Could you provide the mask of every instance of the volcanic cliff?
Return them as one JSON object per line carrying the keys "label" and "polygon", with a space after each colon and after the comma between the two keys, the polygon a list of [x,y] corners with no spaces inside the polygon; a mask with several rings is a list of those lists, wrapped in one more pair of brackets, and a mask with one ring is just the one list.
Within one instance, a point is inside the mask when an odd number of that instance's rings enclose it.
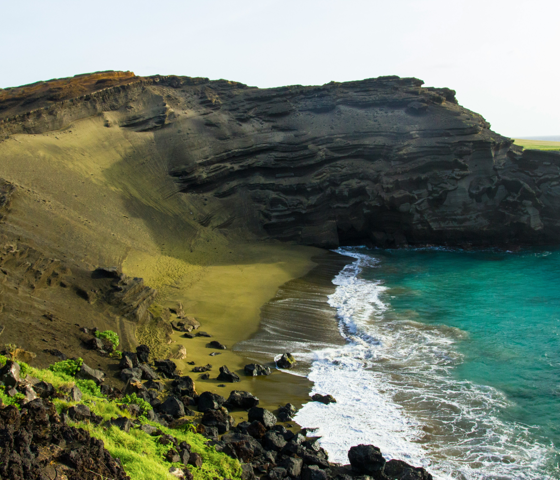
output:
{"label": "volcanic cliff", "polygon": [[554,243],[560,230],[560,153],[523,150],[506,138],[493,132],[484,118],[458,105],[453,89],[422,87],[423,81],[413,78],[387,77],[313,87],[293,86],[263,90],[230,81],[170,76],[138,77],[129,72],[105,72],[0,91],[0,134],[5,137],[15,134],[33,134],[63,129],[79,119],[101,116],[108,131],[116,127],[149,137],[156,154],[172,182],[166,183],[167,195],[184,195],[200,228],[238,231],[246,229],[258,238],[271,238],[324,247],[363,242],[381,246],[425,244],[477,245]]}

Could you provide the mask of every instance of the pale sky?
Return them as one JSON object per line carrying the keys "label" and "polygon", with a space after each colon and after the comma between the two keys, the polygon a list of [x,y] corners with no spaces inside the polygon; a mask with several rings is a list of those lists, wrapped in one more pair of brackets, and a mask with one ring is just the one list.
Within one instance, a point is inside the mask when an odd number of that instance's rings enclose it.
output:
{"label": "pale sky", "polygon": [[507,136],[560,135],[560,0],[554,0],[381,0],[111,0],[82,1],[78,0],[0,0],[0,88],[101,70],[132,70],[138,75],[170,74],[234,80],[262,88],[293,84],[312,85],[390,75],[421,78],[427,86],[455,88],[460,104],[483,115],[497,132]]}

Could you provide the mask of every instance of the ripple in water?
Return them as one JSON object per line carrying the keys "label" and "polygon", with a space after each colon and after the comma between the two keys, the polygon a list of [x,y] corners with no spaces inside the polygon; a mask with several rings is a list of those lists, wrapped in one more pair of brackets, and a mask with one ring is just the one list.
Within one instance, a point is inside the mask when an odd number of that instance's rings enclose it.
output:
{"label": "ripple in water", "polygon": [[347,452],[350,447],[362,443],[370,443],[379,447],[386,458],[402,459],[416,466],[425,466],[437,479],[559,479],[557,467],[550,467],[554,448],[536,440],[534,427],[503,420],[501,412],[511,405],[503,393],[494,388],[459,379],[451,373],[464,360],[456,345],[468,335],[458,328],[425,324],[414,320],[414,311],[396,313],[391,307],[387,287],[378,282],[362,278],[363,271],[377,268],[377,259],[356,249],[340,249],[338,253],[351,256],[356,260],[344,268],[333,280],[337,290],[328,297],[329,304],[336,309],[340,333],[347,343],[343,346],[319,349],[299,356],[312,360],[309,377],[314,383],[314,393],[330,393],[338,400],[336,404],[325,405],[315,402],[308,403],[299,411],[295,420],[304,427],[318,427],[322,445],[329,453],[331,461],[348,463]]}

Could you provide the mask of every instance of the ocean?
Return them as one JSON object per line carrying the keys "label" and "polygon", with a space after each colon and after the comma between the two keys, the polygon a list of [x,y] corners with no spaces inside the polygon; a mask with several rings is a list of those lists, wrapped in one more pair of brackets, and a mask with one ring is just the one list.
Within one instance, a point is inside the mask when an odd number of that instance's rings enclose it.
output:
{"label": "ocean", "polygon": [[345,344],[296,350],[296,357],[310,366],[305,373],[314,383],[313,393],[332,394],[337,400],[336,404],[306,403],[294,419],[302,426],[316,428],[322,445],[329,453],[331,461],[346,463],[349,446],[369,442],[380,448],[386,458],[402,459],[416,466],[424,466],[438,479],[559,479],[560,474],[558,450],[560,446],[560,250],[529,250],[516,253],[497,251],[468,252],[439,249],[371,250],[364,248],[346,248],[337,251],[353,259],[334,277],[335,292],[325,297],[328,304],[335,310],[339,333]]}
{"label": "ocean", "polygon": [[[262,309],[260,333],[234,347],[248,357],[263,364],[282,352],[292,352],[298,361],[296,368],[285,373],[307,377],[313,382],[312,393],[332,394],[338,402],[327,405],[302,399],[285,389],[286,399],[303,405],[294,419],[302,426],[315,429],[332,462],[348,463],[347,451],[351,446],[363,443],[378,446],[387,459],[401,459],[413,465],[425,467],[438,480],[543,480],[560,479],[560,250],[536,249],[517,252],[432,249],[371,250],[363,247],[342,248],[318,260],[319,265],[306,276],[286,283]],[[267,380],[255,382],[262,386],[260,394],[266,395]]]}

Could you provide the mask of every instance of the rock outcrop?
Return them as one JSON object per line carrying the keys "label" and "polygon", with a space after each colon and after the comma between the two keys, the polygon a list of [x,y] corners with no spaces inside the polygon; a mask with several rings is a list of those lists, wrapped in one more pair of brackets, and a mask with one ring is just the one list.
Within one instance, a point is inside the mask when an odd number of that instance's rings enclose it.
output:
{"label": "rock outcrop", "polygon": [[43,132],[60,128],[76,120],[110,112],[105,124],[139,133],[150,132],[178,190],[185,195],[200,226],[220,230],[247,229],[259,238],[272,238],[325,247],[366,242],[378,246],[402,246],[408,244],[486,245],[555,243],[560,230],[560,153],[523,150],[509,139],[492,132],[484,118],[458,105],[453,89],[423,87],[421,79],[389,77],[311,87],[294,86],[262,90],[233,82],[173,76],[136,77],[129,72],[107,72],[4,90],[0,96],[0,135]]}

